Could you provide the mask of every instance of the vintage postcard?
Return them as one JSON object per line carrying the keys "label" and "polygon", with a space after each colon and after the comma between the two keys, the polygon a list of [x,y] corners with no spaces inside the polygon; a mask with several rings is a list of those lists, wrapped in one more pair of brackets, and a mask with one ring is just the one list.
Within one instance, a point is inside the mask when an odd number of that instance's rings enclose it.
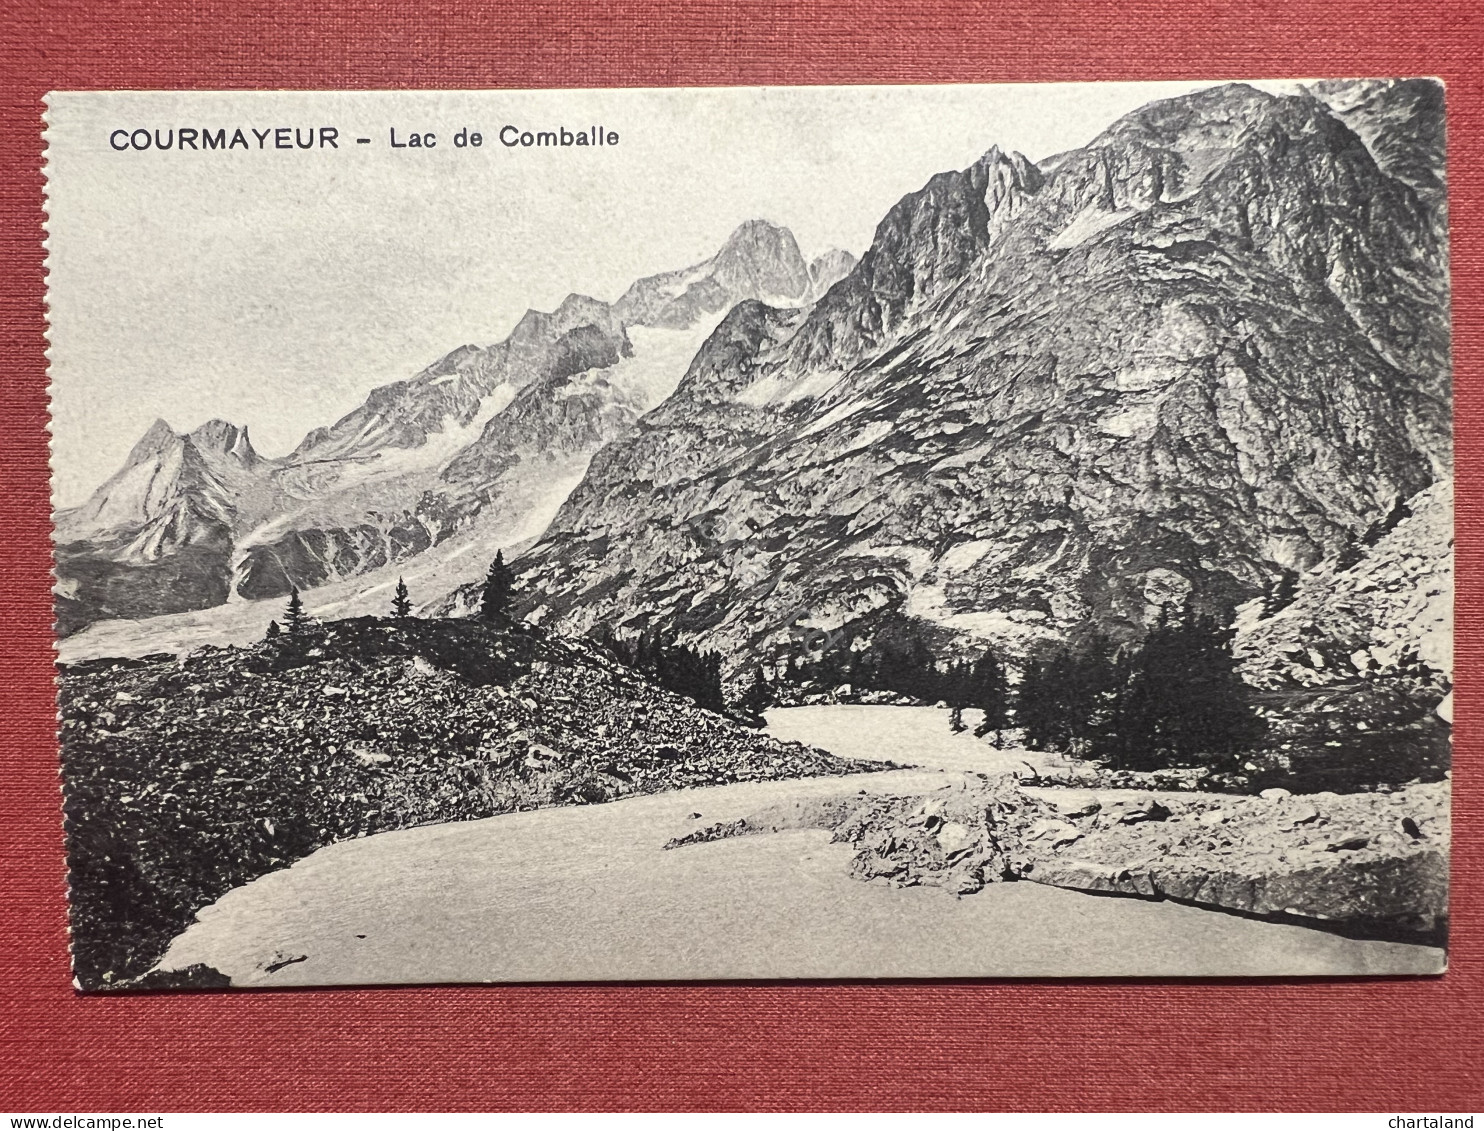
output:
{"label": "vintage postcard", "polygon": [[54,93],[45,120],[60,727],[75,982],[83,990],[556,980],[1425,974],[1446,968],[1453,589],[1452,411],[1443,86],[1421,79],[1220,83],[452,92]]}

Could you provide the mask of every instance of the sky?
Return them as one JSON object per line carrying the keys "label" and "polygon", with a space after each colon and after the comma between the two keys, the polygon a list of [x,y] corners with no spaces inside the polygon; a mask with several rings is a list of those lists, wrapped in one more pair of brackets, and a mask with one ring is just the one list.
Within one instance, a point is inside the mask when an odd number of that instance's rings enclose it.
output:
{"label": "sky", "polygon": [[[48,115],[48,253],[55,504],[75,506],[122,464],[136,439],[159,417],[181,432],[217,417],[247,426],[257,450],[272,457],[290,451],[308,430],[352,411],[373,387],[409,377],[459,345],[499,342],[528,308],[550,310],[574,290],[611,302],[636,278],[708,259],[740,222],[761,217],[790,228],[809,259],[835,246],[861,255],[886,210],[937,172],[966,167],[993,144],[1036,160],[1087,143],[1115,119],[1145,103],[1212,85],[1177,83],[587,91],[395,92],[70,93],[52,95]],[[252,149],[211,152],[113,150],[112,130],[241,127]],[[602,148],[506,148],[495,136],[507,124],[533,129],[601,127],[620,139]],[[339,149],[260,149],[250,129],[336,127]],[[433,132],[436,147],[392,149],[396,139]],[[482,147],[452,145],[459,129],[482,133]]]}

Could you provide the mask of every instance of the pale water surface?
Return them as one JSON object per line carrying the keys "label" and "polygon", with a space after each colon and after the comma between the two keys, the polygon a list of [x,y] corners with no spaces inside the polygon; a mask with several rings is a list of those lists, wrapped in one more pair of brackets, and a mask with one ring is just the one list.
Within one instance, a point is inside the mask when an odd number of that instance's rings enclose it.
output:
{"label": "pale water surface", "polygon": [[1026,756],[947,732],[946,712],[928,708],[838,706],[772,711],[769,729],[855,757],[887,758],[921,767],[843,778],[737,784],[399,831],[334,845],[226,894],[173,942],[161,968],[209,963],[240,985],[263,986],[383,982],[977,976],[1380,974],[1437,972],[1444,956],[1434,947],[1348,939],[1302,927],[1261,922],[1167,903],[1093,896],[1027,883],[994,885],[962,899],[935,888],[902,889],[848,878],[850,851],[822,831],[794,831],[662,850],[671,837],[778,802],[869,790],[914,793],[964,781],[965,772],[1008,770]]}

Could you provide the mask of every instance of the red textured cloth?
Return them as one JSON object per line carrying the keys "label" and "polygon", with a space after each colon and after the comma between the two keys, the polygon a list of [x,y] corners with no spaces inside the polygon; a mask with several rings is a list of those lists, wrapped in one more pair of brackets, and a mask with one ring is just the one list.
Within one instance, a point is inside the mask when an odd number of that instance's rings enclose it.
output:
{"label": "red textured cloth", "polygon": [[[0,1110],[816,1108],[1451,1110],[1484,1108],[1481,917],[1480,556],[1484,549],[1481,402],[1484,81],[1484,18],[1478,3],[1223,2],[1167,6],[1131,0],[1003,6],[958,3],[452,4],[440,0],[0,2],[0,231],[5,251],[0,281],[0,701]],[[81,998],[69,986],[51,660],[40,112],[47,89],[144,88],[510,87],[1371,76],[1441,75],[1448,83],[1458,431],[1458,693],[1452,972],[1438,980],[631,985],[210,993]]]}

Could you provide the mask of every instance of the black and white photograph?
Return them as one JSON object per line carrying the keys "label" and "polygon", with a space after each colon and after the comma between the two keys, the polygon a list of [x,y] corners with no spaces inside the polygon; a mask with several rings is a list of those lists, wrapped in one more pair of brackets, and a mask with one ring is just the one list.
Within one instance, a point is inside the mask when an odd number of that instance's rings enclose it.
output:
{"label": "black and white photograph", "polygon": [[46,223],[58,690],[73,980],[82,991],[490,982],[1435,975],[1447,969],[1453,625],[1453,425],[1443,84],[1430,78],[1295,81],[430,92],[58,92],[46,103]]}

